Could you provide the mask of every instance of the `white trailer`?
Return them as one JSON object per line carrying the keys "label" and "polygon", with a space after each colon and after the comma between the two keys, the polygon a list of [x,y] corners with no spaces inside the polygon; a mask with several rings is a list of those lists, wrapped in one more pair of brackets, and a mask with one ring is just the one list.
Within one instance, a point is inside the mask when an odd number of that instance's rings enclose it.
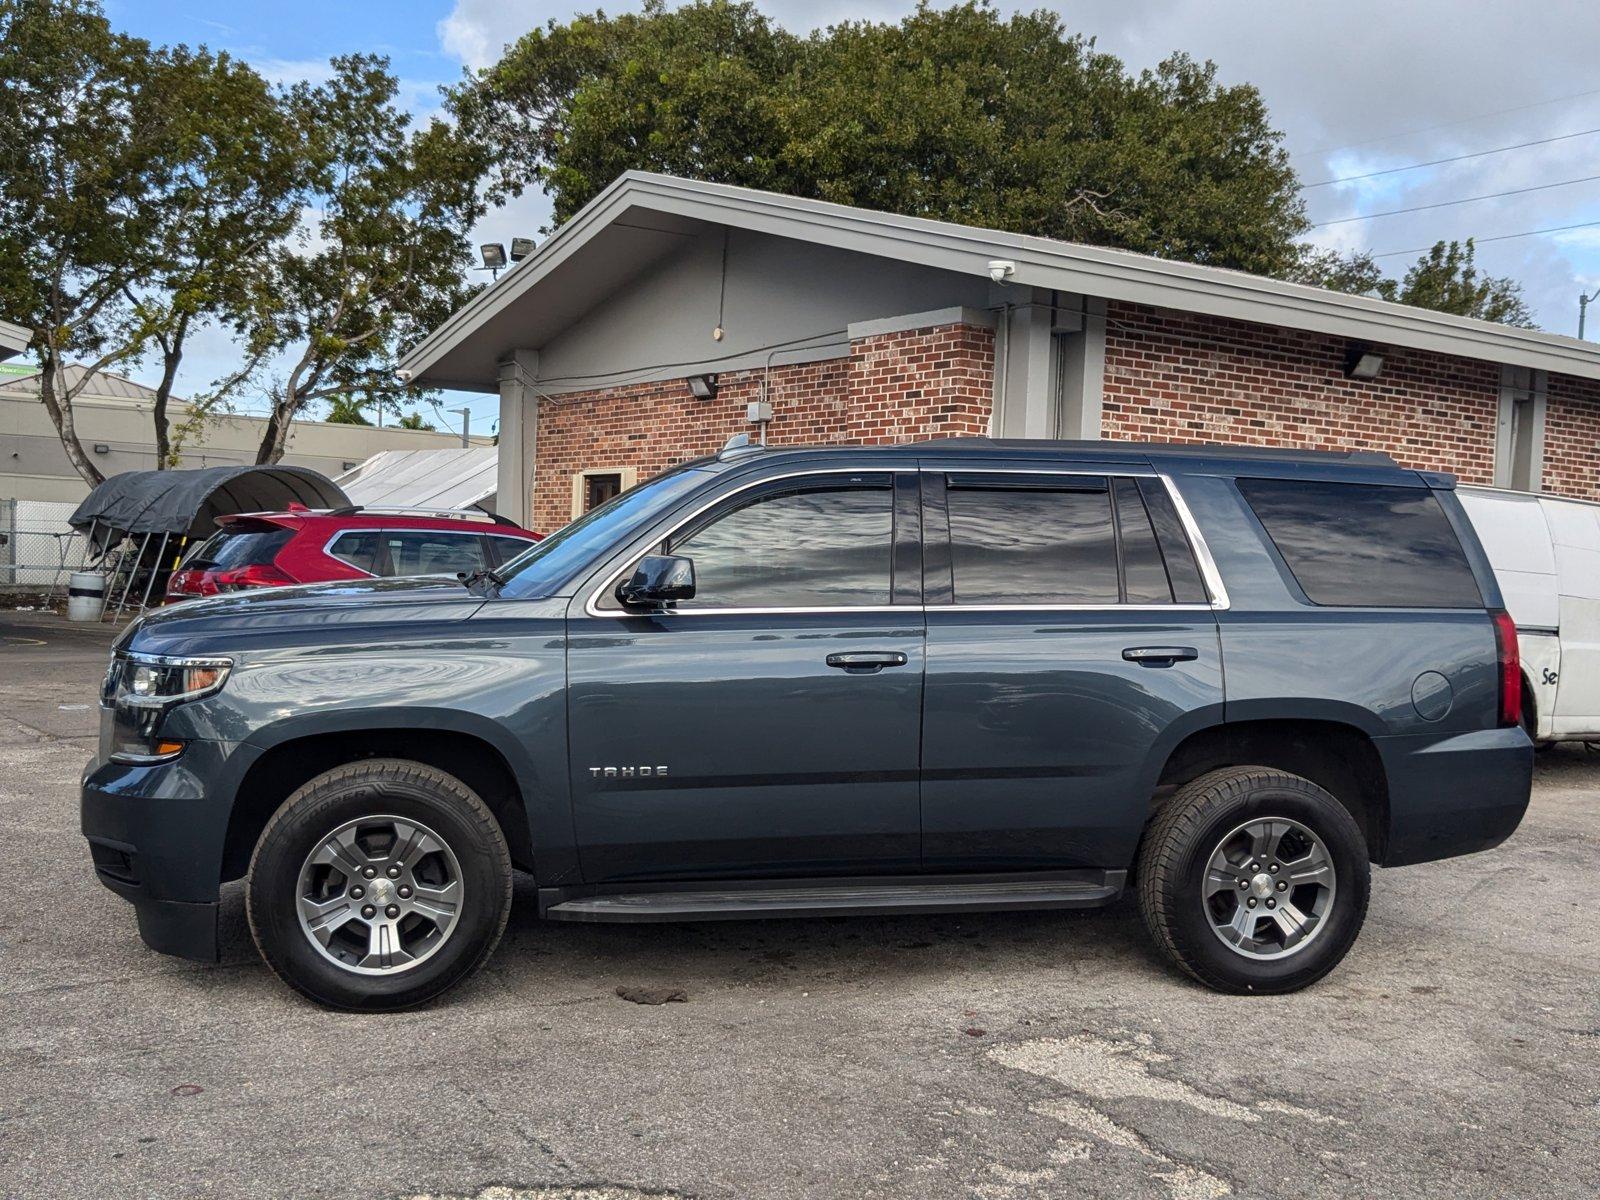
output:
{"label": "white trailer", "polygon": [[1540,742],[1567,740],[1600,741],[1600,504],[1504,490],[1466,486],[1457,491],[1494,569],[1508,610],[1516,623],[1524,676],[1524,721],[1531,737]]}

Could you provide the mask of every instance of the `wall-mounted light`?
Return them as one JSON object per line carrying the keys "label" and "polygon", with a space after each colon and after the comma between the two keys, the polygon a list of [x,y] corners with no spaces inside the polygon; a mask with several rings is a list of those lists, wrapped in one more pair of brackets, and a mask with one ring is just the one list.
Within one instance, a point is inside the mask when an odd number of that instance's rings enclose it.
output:
{"label": "wall-mounted light", "polygon": [[492,277],[497,280],[499,270],[507,267],[507,256],[503,244],[497,243],[486,243],[479,246],[483,266],[474,269],[481,270],[488,270],[492,272]]}
{"label": "wall-mounted light", "polygon": [[1355,345],[1348,349],[1345,357],[1344,372],[1347,378],[1363,380],[1371,380],[1378,377],[1384,365],[1384,356],[1366,345]]}
{"label": "wall-mounted light", "polygon": [[704,374],[688,377],[687,382],[692,395],[696,400],[714,400],[718,393],[718,377],[714,374]]}
{"label": "wall-mounted light", "polygon": [[520,237],[514,237],[511,242],[509,258],[514,263],[519,262],[531,255],[535,249],[535,242],[532,238]]}

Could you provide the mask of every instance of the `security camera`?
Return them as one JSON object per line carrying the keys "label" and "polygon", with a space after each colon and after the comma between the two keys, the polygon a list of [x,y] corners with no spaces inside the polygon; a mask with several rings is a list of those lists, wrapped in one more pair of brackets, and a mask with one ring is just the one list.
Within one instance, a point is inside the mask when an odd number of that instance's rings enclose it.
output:
{"label": "security camera", "polygon": [[994,284],[1003,284],[1016,272],[1016,263],[1010,260],[991,260],[988,264],[988,274]]}
{"label": "security camera", "polygon": [[406,369],[397,369],[394,373],[396,380],[402,384],[409,384],[413,377],[413,371]]}

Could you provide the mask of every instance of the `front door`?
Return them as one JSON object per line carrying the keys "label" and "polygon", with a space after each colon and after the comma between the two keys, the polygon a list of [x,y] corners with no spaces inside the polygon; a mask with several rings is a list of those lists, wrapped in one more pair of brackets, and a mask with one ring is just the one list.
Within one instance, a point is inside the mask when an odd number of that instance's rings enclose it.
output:
{"label": "front door", "polygon": [[574,599],[569,618],[570,771],[576,835],[586,882],[701,878],[914,872],[920,864],[918,762],[924,657],[915,473],[853,472],[808,474],[746,487],[663,535],[650,549],[693,559],[698,594],[669,611],[630,614],[614,599],[615,578]]}
{"label": "front door", "polygon": [[1130,860],[1148,811],[1151,759],[1204,713],[1221,714],[1222,680],[1218,631],[1204,585],[1173,502],[1157,477],[1107,474],[1001,471],[932,473],[924,477],[928,539],[928,655],[924,724],[923,815],[925,868],[931,872],[1121,867]]}

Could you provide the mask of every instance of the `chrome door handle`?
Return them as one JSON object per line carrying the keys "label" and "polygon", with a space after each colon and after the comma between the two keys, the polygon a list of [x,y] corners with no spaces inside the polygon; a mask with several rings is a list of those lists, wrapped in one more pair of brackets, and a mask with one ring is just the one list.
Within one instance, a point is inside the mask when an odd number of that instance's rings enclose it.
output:
{"label": "chrome door handle", "polygon": [[1168,667],[1179,661],[1190,661],[1198,659],[1198,651],[1195,647],[1174,646],[1129,647],[1122,652],[1123,659],[1147,667],[1153,668]]}
{"label": "chrome door handle", "polygon": [[844,670],[850,673],[875,673],[886,667],[903,666],[909,661],[907,654],[900,652],[856,652],[854,653],[834,653],[827,655],[825,661],[827,666]]}

